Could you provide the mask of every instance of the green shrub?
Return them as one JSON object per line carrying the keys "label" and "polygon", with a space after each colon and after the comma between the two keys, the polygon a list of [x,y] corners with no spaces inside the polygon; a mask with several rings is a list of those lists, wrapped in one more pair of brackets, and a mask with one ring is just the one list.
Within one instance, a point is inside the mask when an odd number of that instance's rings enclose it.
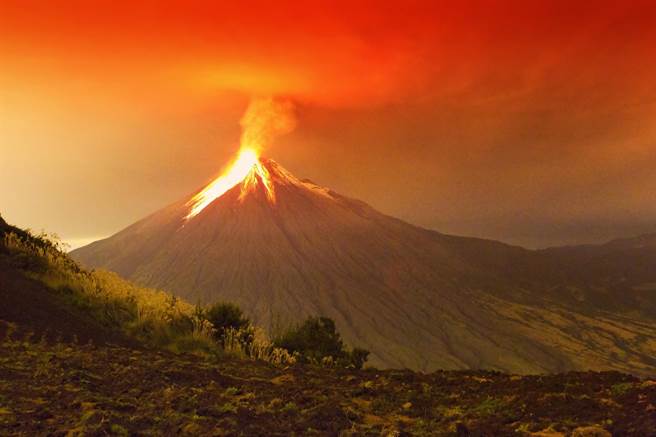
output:
{"label": "green shrub", "polygon": [[354,368],[358,369],[362,369],[362,368],[367,360],[370,353],[369,351],[361,348],[355,347],[350,353],[350,363]]}
{"label": "green shrub", "polygon": [[244,315],[242,310],[235,304],[227,302],[220,302],[211,306],[206,310],[205,315],[206,319],[214,326],[214,337],[216,341],[222,345],[225,345],[226,338],[228,334],[239,333],[239,341],[245,344],[250,344],[253,340],[253,336],[250,329],[251,324],[248,318]]}
{"label": "green shrub", "polygon": [[630,382],[625,382],[627,383],[621,383],[615,384],[611,386],[610,391],[613,396],[620,396],[626,393],[631,390],[634,386],[634,384]]}
{"label": "green shrub", "polygon": [[339,366],[361,369],[370,352],[360,348],[356,348],[352,351],[347,350],[338,332],[332,319],[325,317],[310,317],[300,325],[289,329],[273,341],[276,346],[286,349],[292,353],[298,353],[303,361],[314,363],[333,363]]}

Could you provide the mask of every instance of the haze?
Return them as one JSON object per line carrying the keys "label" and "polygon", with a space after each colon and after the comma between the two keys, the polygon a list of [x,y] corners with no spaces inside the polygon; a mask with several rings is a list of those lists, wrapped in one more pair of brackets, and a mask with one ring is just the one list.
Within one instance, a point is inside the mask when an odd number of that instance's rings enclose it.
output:
{"label": "haze", "polygon": [[193,192],[215,177],[238,149],[241,116],[252,96],[278,96],[294,103],[298,127],[263,152],[296,174],[368,203],[386,213],[443,232],[492,238],[531,247],[599,241],[656,231],[656,21],[654,2],[596,1],[594,7],[562,1],[527,2],[507,1],[363,3],[332,2],[312,7],[285,2],[241,2],[237,5],[217,5],[210,2],[140,2],[71,2],[53,4],[1,1],[0,14],[0,212],[10,222],[58,233],[73,245],[110,234],[156,210]]}

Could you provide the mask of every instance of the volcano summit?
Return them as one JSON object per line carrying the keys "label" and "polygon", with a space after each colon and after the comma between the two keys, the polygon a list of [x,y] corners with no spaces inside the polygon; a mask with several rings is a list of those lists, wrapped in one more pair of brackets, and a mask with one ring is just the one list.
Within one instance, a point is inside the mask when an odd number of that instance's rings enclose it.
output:
{"label": "volcano summit", "polygon": [[[560,371],[578,369],[617,369],[642,374],[655,374],[656,330],[653,323],[655,310],[648,284],[656,283],[656,274],[650,268],[656,260],[656,245],[611,244],[606,246],[533,251],[486,240],[451,236],[420,228],[383,214],[364,203],[292,175],[273,160],[255,158],[245,169],[234,165],[224,178],[239,167],[237,180],[224,179],[219,190],[216,181],[193,196],[180,200],[108,238],[71,252],[73,256],[87,266],[107,268],[141,284],[166,289],[192,302],[236,301],[259,325],[270,328],[314,314],[332,317],[348,343],[370,349],[373,365],[428,370],[439,369],[488,368],[520,373]],[[598,281],[573,268],[580,261],[582,270],[626,260],[628,255],[644,261],[631,271],[623,269]]]}

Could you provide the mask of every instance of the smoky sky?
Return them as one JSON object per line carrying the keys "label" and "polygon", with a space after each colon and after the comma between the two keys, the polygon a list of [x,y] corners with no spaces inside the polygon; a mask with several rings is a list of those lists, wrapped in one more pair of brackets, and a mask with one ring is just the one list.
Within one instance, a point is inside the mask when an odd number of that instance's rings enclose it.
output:
{"label": "smoky sky", "polygon": [[484,237],[532,247],[589,242],[656,231],[656,85],[656,6],[651,2],[567,2],[563,1],[367,2],[245,2],[218,5],[213,2],[66,2],[55,4],[4,1],[1,7],[0,74],[0,211],[11,223],[51,231],[71,241],[105,236],[166,205],[192,193],[216,176],[238,148],[241,117],[253,97],[278,98],[294,103],[296,129],[262,151],[297,175],[367,202],[383,212],[443,232]]}

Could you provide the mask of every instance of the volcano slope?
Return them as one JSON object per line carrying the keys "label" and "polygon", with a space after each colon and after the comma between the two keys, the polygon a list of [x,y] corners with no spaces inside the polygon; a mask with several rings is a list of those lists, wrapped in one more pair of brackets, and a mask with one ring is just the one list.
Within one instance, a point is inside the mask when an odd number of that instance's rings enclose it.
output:
{"label": "volcano slope", "polygon": [[[519,373],[551,372],[586,369],[626,371],[643,375],[656,373],[656,329],[654,321],[656,270],[655,244],[560,249],[531,251],[488,240],[449,236],[417,227],[380,213],[364,203],[343,196],[306,180],[299,180],[272,160],[261,160],[270,180],[264,181],[254,172],[189,219],[190,199],[178,201],[110,237],[71,252],[73,257],[87,266],[105,268],[144,285],[167,289],[190,301],[206,303],[223,300],[236,302],[259,324],[272,329],[310,315],[324,315],[333,318],[348,343],[370,349],[373,365],[420,370],[483,368]],[[627,250],[643,269],[606,268],[627,259]],[[273,186],[274,200],[266,189]]]}

